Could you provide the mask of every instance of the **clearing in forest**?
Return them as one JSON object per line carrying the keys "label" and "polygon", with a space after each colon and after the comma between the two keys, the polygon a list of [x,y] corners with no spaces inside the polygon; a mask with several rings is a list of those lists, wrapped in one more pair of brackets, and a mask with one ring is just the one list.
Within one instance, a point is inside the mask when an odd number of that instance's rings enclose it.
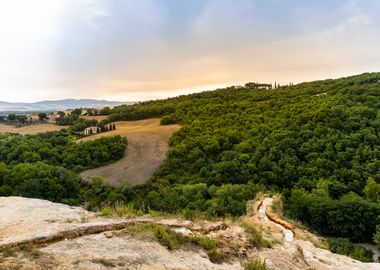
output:
{"label": "clearing in forest", "polygon": [[68,128],[65,126],[60,126],[50,123],[41,123],[26,125],[19,127],[9,124],[0,123],[0,133],[17,133],[23,135],[31,134],[35,134],[47,132],[58,131],[64,128]]}
{"label": "clearing in forest", "polygon": [[104,136],[112,136],[119,135],[128,138],[128,144],[125,155],[123,158],[111,164],[97,168],[84,171],[79,175],[84,179],[88,181],[94,176],[100,176],[107,182],[115,186],[119,185],[126,181],[133,185],[143,184],[148,179],[149,179],[162,163],[166,157],[166,153],[169,147],[168,143],[170,138],[175,131],[179,130],[180,125],[160,125],[160,119],[147,119],[136,121],[123,121],[115,122],[116,130],[94,135],[80,139],[79,141],[86,141],[95,139]]}

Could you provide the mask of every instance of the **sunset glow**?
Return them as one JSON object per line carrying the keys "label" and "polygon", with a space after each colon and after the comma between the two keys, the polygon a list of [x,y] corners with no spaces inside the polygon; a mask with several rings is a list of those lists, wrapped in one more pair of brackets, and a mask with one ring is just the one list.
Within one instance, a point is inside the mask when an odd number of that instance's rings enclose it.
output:
{"label": "sunset glow", "polygon": [[317,1],[279,0],[191,0],[187,1],[167,0],[134,0],[118,1],[96,0],[37,0],[31,1],[5,0],[0,2],[0,73],[1,101],[34,101],[44,99],[75,98],[99,98],[121,100],[146,100],[254,81],[287,83],[342,76],[379,70],[380,24],[379,14],[380,1],[328,0]]}

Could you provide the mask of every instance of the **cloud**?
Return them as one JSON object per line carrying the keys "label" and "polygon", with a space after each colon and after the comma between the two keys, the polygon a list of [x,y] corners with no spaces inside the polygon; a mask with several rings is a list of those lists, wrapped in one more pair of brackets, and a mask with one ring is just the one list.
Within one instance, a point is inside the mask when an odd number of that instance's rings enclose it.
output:
{"label": "cloud", "polygon": [[91,27],[95,29],[98,29],[101,25],[105,23],[110,16],[110,13],[103,7],[102,7],[100,2],[96,0],[87,0],[85,4],[85,10],[86,14],[84,17],[86,23]]}
{"label": "cloud", "polygon": [[[376,12],[380,7],[380,2],[367,0],[359,1],[333,0],[310,1],[264,0],[193,0],[189,1],[167,0],[126,0],[120,1],[98,0],[62,0],[50,1],[36,0],[27,5],[28,12],[22,9],[22,16],[17,16],[19,0],[13,0],[18,3],[5,12],[0,3],[0,34],[7,37],[0,45],[0,72],[4,75],[0,79],[0,89],[14,89],[8,97],[38,98],[29,91],[37,92],[43,98],[72,97],[94,97],[99,98],[116,97],[122,99],[144,99],[173,95],[187,89],[197,90],[208,87],[242,83],[250,80],[271,82],[275,80],[286,83],[325,77],[331,77],[375,69],[380,60],[377,51],[380,44],[380,20]],[[50,5],[59,1],[63,3],[59,8]]]}

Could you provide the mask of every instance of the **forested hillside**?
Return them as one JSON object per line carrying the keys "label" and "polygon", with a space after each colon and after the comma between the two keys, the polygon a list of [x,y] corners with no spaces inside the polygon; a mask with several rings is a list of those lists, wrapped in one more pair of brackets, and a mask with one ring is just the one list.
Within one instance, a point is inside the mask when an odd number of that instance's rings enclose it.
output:
{"label": "forested hillside", "polygon": [[80,143],[76,143],[67,131],[61,131],[35,135],[24,136],[16,135],[0,135],[0,196],[22,196],[27,197],[42,198],[57,202],[62,202],[70,204],[80,204],[83,200],[83,196],[90,186],[83,182],[74,172],[78,172],[86,168],[91,168],[99,166],[121,158],[124,154],[127,143],[126,138],[116,137],[105,137],[92,141]]}
{"label": "forested hillside", "polygon": [[284,195],[286,214],[305,223],[311,228],[324,235],[349,238],[354,241],[371,241],[378,225],[375,241],[380,244],[380,229],[378,217],[380,213],[380,72],[345,78],[305,83],[268,90],[246,87],[234,87],[173,98],[117,107],[112,110],[108,121],[142,119],[160,116],[162,125],[174,123],[182,124],[182,129],[172,136],[167,159],[153,177],[145,185],[133,187],[126,184],[116,189],[95,178],[92,184],[84,183],[75,173],[119,159],[123,156],[127,141],[119,137],[102,138],[94,141],[75,143],[75,134],[71,130],[30,136],[0,135],[0,195],[17,195],[41,198],[72,204],[83,203],[90,209],[98,209],[106,204],[131,203],[136,208],[143,211],[156,210],[167,212],[182,212],[186,217],[240,215],[245,213],[247,200],[253,199],[258,191],[280,192]]}
{"label": "forested hillside", "polygon": [[380,73],[375,73],[339,79],[311,82],[269,90],[241,87],[235,87],[163,100],[146,102],[130,106],[115,107],[110,116],[111,120],[131,120],[152,117],[162,117],[161,124],[178,123],[184,127],[172,138],[167,160],[149,183],[127,194],[126,200],[133,200],[136,205],[164,211],[183,211],[191,216],[199,211],[212,215],[239,215],[244,213],[246,200],[251,199],[258,190],[268,189],[282,192],[285,196],[289,215],[305,222],[318,231],[332,236],[347,237],[357,241],[371,240],[380,214],[379,194],[380,168]]}

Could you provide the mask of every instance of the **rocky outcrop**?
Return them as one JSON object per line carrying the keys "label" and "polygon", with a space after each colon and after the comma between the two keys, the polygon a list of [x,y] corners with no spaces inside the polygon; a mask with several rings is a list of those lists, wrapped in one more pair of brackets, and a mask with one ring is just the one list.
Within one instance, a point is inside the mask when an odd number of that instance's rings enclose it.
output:
{"label": "rocky outcrop", "polygon": [[[310,242],[300,238],[301,234],[297,234],[291,242],[284,241],[265,249],[258,249],[247,244],[247,236],[243,228],[239,225],[239,221],[193,222],[174,219],[144,217],[128,218],[108,218],[102,217],[78,207],[73,207],[41,200],[16,197],[0,197],[0,269],[137,269],[208,269],[233,270],[242,269],[245,261],[258,258],[266,261],[268,269],[290,270],[318,269],[367,270],[380,269],[380,264],[365,264],[343,256],[337,255],[315,246]],[[178,233],[212,238],[216,240],[219,248],[229,257],[224,263],[218,264],[212,263],[207,252],[198,246],[188,245],[176,250],[169,250],[158,242],[155,238],[143,237],[138,237],[124,229],[138,224],[157,224],[172,229]],[[281,228],[265,215],[270,211],[264,211],[264,217],[258,213],[250,217],[246,217],[247,221],[264,230],[267,236],[281,238]],[[270,209],[270,199],[266,199],[261,205],[265,205],[266,209]]]}

